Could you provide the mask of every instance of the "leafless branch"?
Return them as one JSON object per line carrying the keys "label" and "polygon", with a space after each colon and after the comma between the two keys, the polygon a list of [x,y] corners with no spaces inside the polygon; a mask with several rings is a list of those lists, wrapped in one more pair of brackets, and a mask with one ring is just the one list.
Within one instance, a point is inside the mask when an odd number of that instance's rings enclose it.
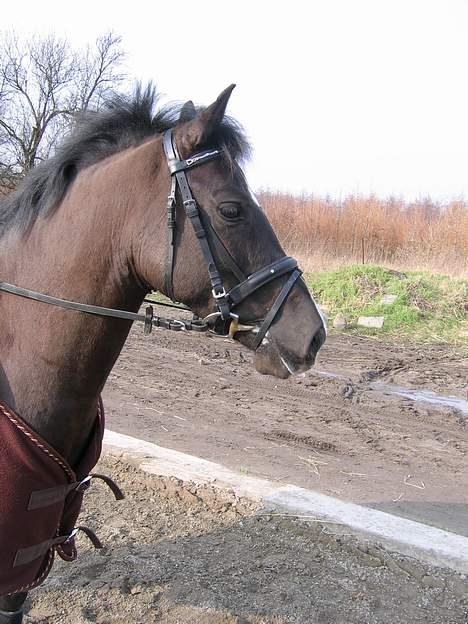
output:
{"label": "leafless branch", "polygon": [[118,87],[126,77],[122,69],[124,58],[121,37],[110,32],[98,38],[93,46],[89,46],[84,50],[73,49],[67,40],[51,35],[45,38],[33,37],[26,41],[21,41],[15,33],[6,33],[0,37],[0,185],[3,179],[23,175],[37,163],[53,153],[58,138],[67,132],[75,113],[90,108],[99,108],[107,94]]}

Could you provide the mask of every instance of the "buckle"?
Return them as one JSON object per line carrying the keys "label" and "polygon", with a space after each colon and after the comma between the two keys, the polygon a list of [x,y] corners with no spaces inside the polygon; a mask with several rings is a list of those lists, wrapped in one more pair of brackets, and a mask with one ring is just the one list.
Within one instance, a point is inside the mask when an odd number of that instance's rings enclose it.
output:
{"label": "buckle", "polygon": [[222,287],[221,291],[217,293],[215,289],[213,287],[212,292],[212,296],[213,296],[215,300],[218,300],[226,297],[227,294],[224,287]]}
{"label": "buckle", "polygon": [[189,218],[193,218],[197,216],[198,216],[199,213],[195,200],[192,198],[184,201],[183,202],[184,208],[186,212],[187,216],[189,216]]}

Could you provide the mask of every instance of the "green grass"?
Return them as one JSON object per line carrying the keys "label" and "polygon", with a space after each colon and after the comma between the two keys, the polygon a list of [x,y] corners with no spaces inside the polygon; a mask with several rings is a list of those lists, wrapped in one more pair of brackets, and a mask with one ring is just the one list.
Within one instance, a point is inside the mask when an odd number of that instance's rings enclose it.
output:
{"label": "green grass", "polygon": [[[429,342],[446,342],[458,344],[467,343],[468,281],[444,276],[418,272],[399,272],[376,266],[350,266],[335,271],[305,274],[306,281],[319,303],[325,306],[331,323],[338,312],[343,313],[348,322],[348,331],[364,334],[384,335],[411,340]],[[371,330],[361,327],[357,328],[356,323],[359,316],[384,316],[384,327],[379,330]],[[384,294],[392,294],[398,296],[393,304],[384,305],[379,302]]]}

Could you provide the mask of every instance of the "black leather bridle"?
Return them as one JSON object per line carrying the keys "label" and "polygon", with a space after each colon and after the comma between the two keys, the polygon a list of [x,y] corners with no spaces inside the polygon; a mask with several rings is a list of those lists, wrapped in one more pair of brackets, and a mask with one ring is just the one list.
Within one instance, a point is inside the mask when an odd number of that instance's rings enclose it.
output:
{"label": "black leather bridle", "polygon": [[[167,219],[168,227],[168,239],[165,280],[166,295],[174,300],[173,285],[174,253],[176,241],[176,223],[177,191],[187,216],[191,223],[201,248],[208,271],[212,294],[218,311],[205,318],[221,319],[228,328],[228,333],[232,338],[238,330],[256,330],[254,348],[259,346],[295,283],[302,273],[294,258],[285,256],[246,277],[229,252],[212,226],[204,224],[197,203],[192,194],[185,172],[220,157],[222,153],[217,149],[209,149],[195,154],[185,160],[181,158],[172,136],[172,129],[167,129],[163,136],[163,144],[171,178],[171,191],[168,197]],[[232,310],[260,288],[279,277],[289,273],[290,275],[277,297],[274,303],[260,325],[250,325],[248,321],[239,322],[239,316]],[[225,289],[221,275],[217,268],[210,244],[208,233],[212,234],[211,239],[218,243],[218,249],[226,259],[226,263],[240,282],[229,291]]]}
{"label": "black leather bridle", "polygon": [[[302,273],[294,258],[285,256],[248,276],[244,274],[233,258],[212,226],[203,222],[197,203],[192,194],[185,172],[220,157],[222,153],[217,149],[206,150],[195,154],[185,160],[181,159],[177,148],[173,141],[171,128],[163,134],[163,144],[171,177],[171,189],[168,199],[167,217],[168,229],[168,240],[165,279],[165,290],[168,297],[174,300],[173,285],[174,254],[176,242],[176,220],[177,194],[179,196],[186,214],[192,224],[203,254],[208,271],[212,295],[218,309],[203,319],[182,320],[176,319],[168,319],[155,315],[152,306],[147,306],[144,314],[71,301],[51,296],[4,282],[0,282],[0,291],[35,300],[47,304],[94,315],[124,319],[144,323],[146,335],[155,326],[176,331],[189,330],[202,332],[211,329],[218,333],[216,324],[220,319],[227,335],[232,337],[239,331],[253,331],[255,335],[254,347],[258,348],[295,283]],[[263,286],[288,273],[289,277],[263,320],[241,323],[238,316],[233,310],[242,302]],[[226,264],[240,282],[229,291],[226,291],[220,274],[217,268],[208,237],[209,232]]]}

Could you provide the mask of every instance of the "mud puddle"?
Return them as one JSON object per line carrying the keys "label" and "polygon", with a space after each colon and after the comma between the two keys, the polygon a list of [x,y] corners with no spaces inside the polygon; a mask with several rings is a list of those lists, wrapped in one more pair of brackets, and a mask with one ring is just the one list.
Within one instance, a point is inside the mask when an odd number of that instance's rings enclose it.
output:
{"label": "mud puddle", "polygon": [[[459,397],[443,395],[437,394],[429,390],[414,388],[408,388],[380,381],[369,382],[369,387],[385,394],[400,396],[412,400],[426,402],[436,406],[453,408],[460,412],[466,418],[468,418],[468,401]],[[330,371],[325,371],[314,369],[312,374],[327,378],[347,380],[348,376]]]}
{"label": "mud puddle", "polygon": [[468,401],[458,397],[440,395],[428,390],[406,388],[382,382],[375,382],[370,386],[385,394],[389,393],[416,401],[426,402],[436,406],[453,408],[462,414],[466,418],[468,418]]}

